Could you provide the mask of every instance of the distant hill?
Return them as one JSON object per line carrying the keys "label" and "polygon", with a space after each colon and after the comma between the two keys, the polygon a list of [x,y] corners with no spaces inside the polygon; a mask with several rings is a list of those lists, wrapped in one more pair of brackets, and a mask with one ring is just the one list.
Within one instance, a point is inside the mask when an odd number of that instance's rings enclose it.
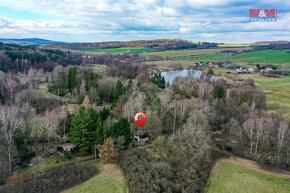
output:
{"label": "distant hill", "polygon": [[24,44],[49,44],[64,43],[62,42],[54,41],[43,39],[36,38],[32,38],[16,39],[10,39],[0,38],[0,42],[7,43]]}
{"label": "distant hill", "polygon": [[282,41],[259,41],[252,44],[279,44],[290,43],[289,41],[285,41],[281,40]]}
{"label": "distant hill", "polygon": [[203,49],[217,47],[217,43],[201,42],[199,44],[180,39],[156,39],[154,40],[146,40],[124,41],[118,41],[90,43],[70,43],[56,44],[45,46],[48,48],[64,49],[75,50],[85,50],[106,49],[127,48],[138,48],[155,49],[160,51],[169,50],[191,49]]}

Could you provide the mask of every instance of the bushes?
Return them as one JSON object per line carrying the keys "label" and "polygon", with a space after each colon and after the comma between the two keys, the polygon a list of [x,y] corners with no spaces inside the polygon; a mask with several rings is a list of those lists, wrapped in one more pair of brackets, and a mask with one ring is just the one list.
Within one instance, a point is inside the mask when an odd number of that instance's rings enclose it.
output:
{"label": "bushes", "polygon": [[214,98],[223,98],[225,94],[223,87],[219,85],[215,85],[214,90]]}
{"label": "bushes", "polygon": [[98,145],[97,148],[101,156],[100,161],[101,163],[106,164],[113,164],[118,162],[118,158],[119,154],[115,147],[114,146],[113,140],[112,138],[108,138],[103,145]]}
{"label": "bushes", "polygon": [[153,83],[157,85],[157,86],[161,88],[165,88],[166,82],[164,76],[163,76],[159,73],[154,73],[152,80]]}
{"label": "bushes", "polygon": [[55,193],[60,192],[64,190],[79,184],[89,179],[95,175],[99,172],[94,164],[82,163],[75,162],[69,164],[63,165],[42,173],[34,174],[28,177],[24,177],[23,181],[20,182],[14,185],[7,185],[3,187],[2,191],[5,193],[11,192],[16,193]]}
{"label": "bushes", "polygon": [[120,165],[124,172],[127,180],[127,185],[131,193],[193,193],[197,193],[203,192],[205,187],[210,170],[210,163],[204,160],[193,162],[188,162],[184,167],[179,170],[176,170],[172,163],[173,163],[173,160],[165,158],[158,154],[152,153],[141,148],[134,148],[121,153],[120,158]]}
{"label": "bushes", "polygon": [[158,136],[153,142],[152,144],[156,147],[160,147],[164,145],[166,141],[166,140],[165,136]]}

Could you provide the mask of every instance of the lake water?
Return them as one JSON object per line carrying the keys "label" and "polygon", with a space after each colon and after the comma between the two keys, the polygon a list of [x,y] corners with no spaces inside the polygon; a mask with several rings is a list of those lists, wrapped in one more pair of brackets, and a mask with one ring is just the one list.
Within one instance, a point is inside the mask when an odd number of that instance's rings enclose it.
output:
{"label": "lake water", "polygon": [[[169,82],[171,85],[175,77],[184,77],[188,76],[189,72],[191,74],[191,78],[198,80],[204,76],[201,75],[204,75],[204,72],[199,70],[178,70],[174,71],[162,72],[161,75],[164,76],[166,82]],[[216,81],[219,79],[215,76],[211,76],[210,79],[212,81]]]}

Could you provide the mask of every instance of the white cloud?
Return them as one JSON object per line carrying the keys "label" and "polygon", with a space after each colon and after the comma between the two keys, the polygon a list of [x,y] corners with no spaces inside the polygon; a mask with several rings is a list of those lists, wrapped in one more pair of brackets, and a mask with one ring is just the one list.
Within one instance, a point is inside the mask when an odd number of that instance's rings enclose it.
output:
{"label": "white cloud", "polygon": [[[13,9],[17,12],[25,11],[38,13],[50,19],[35,20],[9,19],[0,18],[0,33],[12,36],[22,34],[23,37],[44,36],[50,35],[52,39],[56,38],[63,41],[103,41],[114,40],[117,38],[129,40],[134,39],[165,38],[182,38],[186,39],[195,38],[207,39],[207,41],[215,41],[224,34],[225,39],[230,38],[234,41],[240,36],[251,35],[256,36],[254,32],[265,31],[265,33],[259,33],[265,37],[271,38],[266,32],[273,31],[278,32],[273,34],[273,40],[277,37],[288,39],[283,33],[290,30],[290,11],[286,12],[280,14],[278,9],[278,22],[274,23],[248,23],[248,9],[260,5],[267,5],[275,7],[275,3],[271,3],[270,0],[264,0],[251,4],[239,6],[233,4],[246,1],[238,0],[135,0],[118,1],[112,0],[63,0],[65,1],[55,0],[44,1],[38,0],[11,0],[0,2],[0,6],[5,6]],[[289,4],[280,0],[275,0],[282,7]]]}

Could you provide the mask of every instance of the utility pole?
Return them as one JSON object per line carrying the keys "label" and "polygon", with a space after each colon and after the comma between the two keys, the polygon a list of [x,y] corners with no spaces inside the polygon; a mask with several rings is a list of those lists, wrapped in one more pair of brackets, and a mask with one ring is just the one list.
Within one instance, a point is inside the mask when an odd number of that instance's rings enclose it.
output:
{"label": "utility pole", "polygon": [[96,159],[96,143],[95,145],[95,161]]}

